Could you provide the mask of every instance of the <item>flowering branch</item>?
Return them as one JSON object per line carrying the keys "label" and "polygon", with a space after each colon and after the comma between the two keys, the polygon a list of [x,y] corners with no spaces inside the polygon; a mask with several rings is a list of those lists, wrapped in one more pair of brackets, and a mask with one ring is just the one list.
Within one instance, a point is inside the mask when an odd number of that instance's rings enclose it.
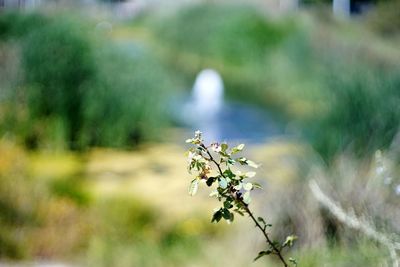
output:
{"label": "flowering branch", "polygon": [[[230,224],[234,219],[234,213],[242,215],[248,214],[265,238],[268,245],[267,249],[259,253],[255,260],[267,255],[276,255],[281,262],[285,267],[289,266],[282,254],[282,250],[286,247],[291,247],[297,238],[296,236],[288,236],[283,243],[271,240],[267,232],[267,228],[271,227],[271,224],[267,224],[261,216],[257,218],[249,208],[251,200],[251,191],[262,188],[258,183],[247,182],[247,179],[254,177],[256,173],[252,171],[244,173],[231,169],[236,164],[257,168],[257,164],[243,157],[233,157],[244,149],[244,143],[230,149],[226,143],[213,143],[207,147],[203,142],[201,131],[196,131],[194,138],[185,141],[195,146],[188,150],[188,169],[189,173],[195,175],[189,186],[189,194],[193,196],[196,194],[200,182],[204,182],[210,187],[216,184],[216,189],[209,195],[216,198],[223,203],[222,207],[215,211],[212,217],[212,222],[218,222],[223,218]],[[297,264],[296,259],[290,258],[288,260],[296,266]],[[217,169],[213,172],[211,165],[212,163]]]}

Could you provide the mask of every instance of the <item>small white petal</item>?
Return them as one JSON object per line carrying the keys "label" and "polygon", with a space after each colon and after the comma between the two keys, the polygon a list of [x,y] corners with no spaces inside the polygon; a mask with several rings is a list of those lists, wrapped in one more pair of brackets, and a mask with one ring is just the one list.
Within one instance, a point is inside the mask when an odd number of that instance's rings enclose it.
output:
{"label": "small white petal", "polygon": [[246,177],[251,178],[255,176],[256,174],[256,172],[247,172],[246,175]]}
{"label": "small white petal", "polygon": [[253,188],[253,187],[252,183],[247,183],[243,186],[244,190],[249,191]]}

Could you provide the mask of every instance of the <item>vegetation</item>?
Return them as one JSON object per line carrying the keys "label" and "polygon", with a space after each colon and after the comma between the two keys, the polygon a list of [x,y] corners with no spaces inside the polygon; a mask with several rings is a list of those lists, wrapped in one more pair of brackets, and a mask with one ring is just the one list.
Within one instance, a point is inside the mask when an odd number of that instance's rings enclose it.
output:
{"label": "vegetation", "polygon": [[[400,228],[399,196],[400,60],[396,1],[381,3],[369,13],[348,21],[341,21],[317,10],[300,12],[292,16],[273,17],[265,14],[263,5],[215,1],[165,10],[157,6],[142,10],[132,19],[115,19],[115,13],[103,11],[114,4],[101,5],[101,11],[85,4],[74,10],[74,4],[45,6],[41,9],[18,11],[1,10],[0,19],[0,262],[51,260],[94,266],[216,266],[245,267],[257,255],[275,254],[255,261],[254,266],[276,265],[280,254],[288,265],[286,248],[294,237],[286,239],[289,232],[300,236],[290,252],[302,266],[387,266],[395,264]],[[181,140],[186,130],[172,128],[170,106],[182,93],[186,97],[197,73],[204,68],[214,68],[223,78],[228,103],[232,100],[264,108],[285,126],[285,132],[274,140],[249,146],[248,152],[261,166],[250,182],[251,172],[242,172],[252,163],[237,155],[243,147],[236,143],[230,150],[224,143],[198,147],[199,138],[190,140],[196,144],[191,153],[192,169],[200,168],[205,176],[192,180],[191,191],[192,195],[203,182],[215,188],[221,201],[213,216],[214,222],[232,222],[235,211],[250,216],[251,221],[236,215],[234,224],[209,224],[208,214],[215,206],[214,199],[206,198],[202,189],[197,192],[201,197],[189,199],[185,192],[185,165],[182,144],[158,140]],[[329,207],[339,207],[339,216]],[[365,234],[365,225],[375,231]],[[258,182],[263,188],[262,194],[256,188]],[[319,198],[312,192],[318,186]],[[255,224],[258,230],[248,230]]]}
{"label": "vegetation", "polygon": [[[199,226],[194,232],[182,221],[166,222],[164,212],[141,198],[122,193],[110,195],[102,194],[98,195],[93,189],[93,184],[87,182],[97,179],[97,175],[84,174],[87,164],[82,164],[84,156],[75,153],[71,155],[59,154],[46,154],[29,153],[9,141],[1,140],[0,145],[1,156],[0,161],[0,256],[2,260],[34,260],[40,258],[51,260],[78,261],[89,265],[104,266],[129,266],[133,265],[150,266],[172,266],[178,263],[182,265],[190,259],[196,259],[199,255],[200,235],[215,236],[215,230],[205,226],[205,222],[200,215],[190,219]],[[42,163],[50,162],[49,166]],[[63,236],[62,243],[59,236]],[[181,255],[183,249],[185,254]]]}
{"label": "vegetation", "polygon": [[[11,132],[30,148],[56,147],[61,148],[81,149],[93,146],[132,147],[145,140],[153,140],[158,138],[159,129],[168,124],[169,118],[165,116],[165,94],[170,88],[165,71],[149,53],[134,43],[124,44],[106,42],[101,34],[95,35],[88,29],[92,26],[83,20],[62,15],[57,18],[39,14],[29,15],[11,13],[2,15],[3,43],[19,47],[17,54],[19,59],[11,58],[21,62],[16,71],[22,76],[15,86],[8,88],[9,92],[2,101],[7,110],[3,112],[6,116],[1,123],[2,133]],[[30,27],[24,28],[27,23]]]}
{"label": "vegetation", "polygon": [[[287,237],[283,243],[276,241],[272,241],[266,229],[272,225],[266,222],[264,218],[260,217],[255,218],[255,216],[249,207],[251,200],[251,191],[262,187],[256,183],[247,182],[247,178],[253,177],[256,172],[250,172],[242,173],[239,171],[236,172],[231,168],[237,163],[255,168],[259,167],[254,162],[243,157],[233,158],[236,153],[243,151],[244,143],[230,149],[226,143],[219,144],[215,142],[208,146],[203,143],[202,134],[200,131],[195,131],[195,137],[185,142],[195,145],[188,152],[189,163],[188,168],[189,173],[195,172],[196,178],[192,180],[189,189],[189,194],[193,196],[197,193],[199,183],[203,181],[210,187],[214,184],[217,184],[217,189],[213,191],[210,195],[218,199],[218,201],[223,203],[224,206],[214,212],[211,222],[218,222],[223,218],[229,222],[233,222],[234,218],[234,212],[242,216],[246,214],[252,219],[256,226],[262,233],[265,238],[268,245],[268,249],[261,251],[255,259],[256,260],[266,255],[276,255],[284,266],[289,266],[282,254],[282,250],[286,247],[291,247],[294,241],[297,237],[292,235]],[[211,173],[212,169],[211,164],[214,164],[217,169],[216,173]],[[297,265],[296,259],[290,258],[289,261]],[[219,159],[212,155],[210,149],[218,155]]]}
{"label": "vegetation", "polygon": [[[394,50],[378,42],[375,36],[358,26],[349,24],[346,32],[345,27],[334,21],[323,23],[316,22],[312,27],[308,21],[298,18],[296,27],[290,19],[271,21],[251,7],[243,8],[239,5],[217,5],[207,4],[183,8],[160,23],[150,21],[145,25],[155,30],[154,44],[163,43],[162,56],[167,64],[176,67],[178,75],[185,74],[190,82],[201,68],[212,67],[219,71],[223,77],[228,96],[260,105],[275,112],[275,116],[286,121],[294,121],[303,135],[323,157],[328,163],[337,155],[344,151],[352,151],[358,156],[369,154],[377,149],[388,147],[399,128],[398,91],[400,66],[395,59],[400,55]],[[363,30],[369,41],[361,43],[347,35]],[[392,58],[387,57],[390,52]]]}
{"label": "vegetation", "polygon": [[[314,147],[328,162],[342,151],[351,149],[359,156],[389,146],[399,126],[398,90],[400,66],[394,61],[388,62],[384,53],[375,52],[378,43],[373,41],[364,47],[356,48],[350,47],[355,41],[335,33],[337,27],[328,23],[313,29],[302,23],[295,27],[290,20],[273,22],[250,6],[209,4],[186,7],[160,21],[155,17],[142,17],[130,27],[146,27],[154,36],[144,42],[150,42],[155,54],[141,46],[142,39],[135,36],[132,42],[106,42],[101,32],[94,34],[89,29],[91,24],[80,19],[62,16],[55,19],[48,15],[7,13],[0,20],[4,50],[16,45],[21,48],[14,51],[21,58],[7,65],[15,65],[14,74],[15,79],[2,99],[4,108],[10,110],[3,112],[2,131],[16,133],[29,148],[54,146],[77,149],[97,146],[130,147],[141,142],[158,139],[160,131],[170,120],[166,114],[168,95],[173,93],[171,80],[183,79],[185,88],[189,88],[196,73],[202,68],[213,67],[222,74],[229,96],[253,102],[274,111],[275,115],[286,120],[294,120]],[[313,42],[320,31],[330,31],[334,34],[326,34],[327,41],[337,36],[349,45],[343,49],[335,40],[329,44]],[[362,57],[371,50],[372,57]],[[166,72],[165,65],[176,72]],[[360,137],[363,132],[369,132],[368,136]],[[163,65],[157,60],[158,56],[164,61]]]}

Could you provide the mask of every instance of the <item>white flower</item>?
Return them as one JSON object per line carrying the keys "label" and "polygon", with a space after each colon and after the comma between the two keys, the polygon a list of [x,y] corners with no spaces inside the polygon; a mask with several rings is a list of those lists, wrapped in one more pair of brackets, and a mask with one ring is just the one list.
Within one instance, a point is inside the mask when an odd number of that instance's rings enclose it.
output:
{"label": "white flower", "polygon": [[196,130],[195,133],[195,139],[197,139],[201,140],[202,132],[198,130]]}
{"label": "white flower", "polygon": [[203,162],[205,161],[203,157],[201,155],[197,154],[193,157],[193,160]]}
{"label": "white flower", "polygon": [[189,150],[188,157],[188,162],[191,163],[196,155],[196,153],[194,153],[190,151]]}
{"label": "white flower", "polygon": [[222,147],[217,143],[213,143],[212,145],[211,143],[211,148],[214,152],[218,153],[222,151]]}

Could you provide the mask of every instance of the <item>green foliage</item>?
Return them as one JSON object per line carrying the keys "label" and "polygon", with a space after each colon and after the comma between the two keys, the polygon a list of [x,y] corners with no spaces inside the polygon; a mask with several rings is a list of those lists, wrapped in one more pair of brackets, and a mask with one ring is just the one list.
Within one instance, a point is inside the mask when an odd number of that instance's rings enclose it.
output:
{"label": "green foliage", "polygon": [[[250,216],[257,228],[261,231],[267,242],[268,249],[260,252],[254,261],[266,255],[276,255],[285,267],[288,265],[282,255],[282,250],[286,247],[291,247],[297,238],[293,235],[288,236],[282,244],[276,241],[272,241],[266,231],[267,227],[272,227],[261,217],[255,218],[249,207],[251,200],[251,191],[261,186],[253,186],[253,183],[246,181],[255,175],[255,172],[249,172],[243,173],[238,170],[234,170],[235,164],[256,168],[259,166],[251,161],[243,157],[234,156],[243,150],[245,146],[243,143],[230,149],[227,143],[213,143],[207,147],[203,142],[201,131],[196,131],[194,138],[185,140],[194,146],[188,150],[188,172],[196,177],[190,184],[188,193],[192,196],[196,194],[200,182],[205,182],[208,187],[214,186],[215,190],[209,195],[218,199],[218,201],[223,203],[221,208],[215,209],[211,221],[217,223],[223,219],[230,223],[234,221],[234,212],[242,216],[246,214]],[[297,262],[294,259],[290,258],[290,262],[297,266]],[[216,168],[214,171],[212,165]]]}
{"label": "green foliage", "polygon": [[400,6],[400,0],[391,0],[389,1],[379,1],[376,7],[370,12],[366,18],[366,23],[376,32],[382,36],[386,38],[398,38],[400,35],[400,18],[399,14]]}
{"label": "green foliage", "polygon": [[264,256],[270,255],[272,252],[271,250],[266,250],[264,251],[260,251],[256,258],[253,260],[255,261]]}
{"label": "green foliage", "polygon": [[[90,266],[114,266],[118,267],[135,266],[181,266],[198,259],[201,253],[200,233],[212,237],[215,233],[215,229],[207,224],[207,220],[202,216],[185,220],[170,219],[168,212],[156,208],[147,201],[128,196],[119,195],[90,194],[93,183],[88,184],[80,177],[88,174],[83,172],[86,165],[80,165],[69,174],[64,174],[60,177],[44,169],[49,168],[54,170],[70,164],[64,161],[59,164],[45,161],[38,165],[43,173],[30,172],[33,165],[31,155],[24,150],[0,140],[0,258],[5,261],[11,260],[34,261],[41,259],[73,259],[82,264]],[[85,161],[85,156],[76,159],[77,162]],[[47,152],[47,157],[51,158],[52,154]]]}
{"label": "green foliage", "polygon": [[[239,163],[247,166],[249,161],[242,158],[233,158],[233,155],[243,150],[245,144],[241,144],[229,150],[227,143],[220,144],[214,143],[208,147],[204,146],[201,136],[201,132],[197,131],[194,138],[185,142],[193,144],[197,147],[190,149],[188,153],[189,161],[189,173],[195,173],[196,177],[190,184],[189,191],[189,195],[195,195],[198,189],[199,181],[205,181],[210,188],[214,183],[218,185],[216,189],[212,194],[220,201],[223,202],[223,207],[214,213],[212,221],[218,222],[222,217],[229,222],[233,220],[233,212],[245,213],[247,204],[251,202],[250,193],[253,189],[252,183],[247,182],[248,174],[253,172],[244,173],[239,172],[233,173],[232,168],[236,162],[241,162]],[[218,164],[218,170],[220,172],[215,175],[211,174],[211,163]],[[208,149],[209,148],[220,156],[218,163],[214,162],[214,161]],[[224,171],[220,168],[223,164],[226,168]]]}
{"label": "green foliage", "polygon": [[171,88],[164,70],[157,60],[135,43],[107,41],[91,29],[92,25],[87,21],[66,14],[44,15],[37,13],[6,13],[0,18],[1,38],[13,43],[19,57],[23,79],[10,90],[10,94],[2,102],[4,115],[0,123],[1,133],[10,132],[14,134],[30,148],[52,147],[57,148],[83,149],[92,146],[132,147],[141,142],[159,139],[161,130],[169,121],[168,113],[165,112],[167,90]]}
{"label": "green foliage", "polygon": [[[279,97],[281,105],[277,110],[299,127],[304,136],[328,163],[337,155],[344,151],[348,151],[359,157],[364,157],[372,154],[375,150],[388,148],[400,126],[399,115],[399,81],[400,65],[380,53],[373,39],[370,44],[365,43],[360,47],[355,46],[355,41],[337,32],[337,25],[322,25],[320,31],[333,32],[325,37],[330,41],[318,43],[314,41],[314,32],[304,29],[289,37],[273,57],[269,61],[272,66],[270,74],[276,88],[267,89],[275,92]],[[335,38],[347,45],[342,46]]]}
{"label": "green foliage", "polygon": [[28,13],[23,15],[19,12],[15,11],[4,10],[6,11],[2,11],[2,15],[0,17],[0,40],[4,40],[21,37],[30,32],[43,26],[48,22],[48,18],[42,14],[34,13]]}
{"label": "green foliage", "polygon": [[80,29],[78,24],[64,19],[59,19],[51,22],[28,34],[24,40],[22,54],[26,76],[26,82],[31,86],[27,92],[27,99],[31,118],[43,118],[56,116],[65,124],[66,138],[67,143],[71,144],[72,148],[76,147],[77,135],[82,126],[83,114],[83,100],[84,86],[93,76],[95,69],[89,41],[84,32]]}
{"label": "green foliage", "polygon": [[82,189],[82,182],[80,177],[68,177],[66,178],[62,178],[56,179],[50,182],[50,186],[51,193],[58,197],[62,197],[70,199],[79,205],[88,205],[90,201],[89,193]]}
{"label": "green foliage", "polygon": [[169,19],[159,26],[160,37],[166,40],[170,45],[174,45],[177,49],[198,54],[202,56],[211,57],[218,59],[230,64],[240,65],[250,62],[261,62],[268,51],[268,49],[278,44],[284,36],[284,32],[277,26],[267,22],[262,14],[253,8],[248,6],[205,4],[187,7],[179,11],[177,15]]}
{"label": "green foliage", "polygon": [[101,216],[102,220],[96,226],[96,231],[99,237],[107,238],[107,240],[125,242],[139,240],[146,237],[140,236],[146,231],[144,230],[149,229],[156,223],[157,214],[142,202],[135,199],[124,197],[112,197],[99,200],[93,204],[92,212],[97,216]]}
{"label": "green foliage", "polygon": [[360,240],[355,243],[357,244],[338,245],[332,246],[328,248],[324,247],[318,247],[309,249],[304,253],[297,255],[300,263],[299,266],[317,267],[325,264],[325,265],[330,267],[339,266],[347,267],[358,266],[377,266],[382,263],[387,264],[387,252],[383,249],[369,240]]}
{"label": "green foliage", "polygon": [[87,250],[87,264],[91,266],[115,266],[119,267],[130,266],[173,266],[177,264],[184,264],[193,260],[198,253],[199,246],[197,238],[188,234],[180,227],[179,223],[167,224],[161,219],[161,213],[143,201],[128,197],[114,196],[100,199],[96,202],[92,203],[91,212],[95,221],[94,227],[95,232],[91,237]]}
{"label": "green foliage", "polygon": [[344,67],[340,65],[328,69],[324,77],[326,82],[326,99],[330,99],[326,103],[325,112],[320,113],[307,123],[306,128],[311,134],[311,141],[323,157],[328,160],[333,156],[347,149],[354,152],[356,156],[370,155],[378,149],[387,148],[392,142],[399,128],[400,122],[400,92],[398,88],[400,87],[399,70],[379,70],[369,67],[363,67],[358,64]]}
{"label": "green foliage", "polygon": [[166,107],[167,92],[170,87],[163,69],[148,52],[138,48],[135,44],[129,44],[130,47],[118,46],[106,43],[106,45],[99,44],[96,50],[96,58],[97,68],[96,79],[85,92],[84,120],[84,124],[80,139],[83,146],[102,146],[123,147],[135,145],[143,141],[159,139],[161,130],[168,122]]}
{"label": "green foliage", "polygon": [[[55,181],[47,180],[33,175],[30,171],[29,157],[26,152],[13,144],[2,140],[0,144],[0,187],[0,255],[1,259],[22,260],[31,260],[36,257],[68,257],[86,244],[90,231],[87,210],[79,201],[83,196],[83,190],[76,185],[66,185],[67,181],[61,186],[62,180]],[[68,233],[67,238],[59,239],[64,236]]]}

